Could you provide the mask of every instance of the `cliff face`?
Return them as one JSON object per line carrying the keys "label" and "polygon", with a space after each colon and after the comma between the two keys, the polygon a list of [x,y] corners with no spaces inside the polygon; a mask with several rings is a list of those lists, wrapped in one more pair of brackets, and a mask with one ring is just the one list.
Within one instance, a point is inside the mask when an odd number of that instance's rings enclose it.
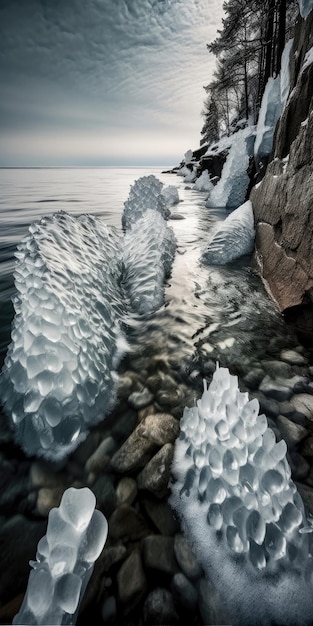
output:
{"label": "cliff face", "polygon": [[261,273],[281,311],[296,307],[297,317],[306,316],[313,329],[313,63],[309,64],[307,52],[313,47],[313,10],[305,21],[300,17],[296,27],[294,42],[290,58],[290,73],[291,79],[289,100],[277,126],[273,150],[274,156],[261,183],[252,190],[251,195],[256,225],[256,257]]}

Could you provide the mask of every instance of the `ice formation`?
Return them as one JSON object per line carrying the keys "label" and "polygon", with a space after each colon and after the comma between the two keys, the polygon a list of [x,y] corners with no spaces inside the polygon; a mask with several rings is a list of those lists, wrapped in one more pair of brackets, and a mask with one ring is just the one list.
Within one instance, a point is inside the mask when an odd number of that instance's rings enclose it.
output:
{"label": "ice formation", "polygon": [[257,166],[262,159],[271,153],[273,142],[274,131],[282,109],[280,75],[278,75],[275,79],[271,77],[269,78],[263,94],[257,127],[254,149],[255,158]]}
{"label": "ice formation", "polygon": [[115,370],[120,354],[120,348],[123,338],[120,328],[122,309],[122,298],[119,286],[122,269],[122,239],[114,228],[108,227],[99,219],[89,216],[74,217],[60,212],[31,225],[28,234],[18,247],[16,255],[18,260],[15,272],[16,297],[14,301],[15,313],[10,344],[1,375],[0,394],[4,409],[14,427],[16,439],[29,455],[42,455],[55,460],[65,457],[85,437],[90,426],[98,422],[112,408],[115,392]]}
{"label": "ice formation", "polygon": [[159,212],[149,210],[144,213],[142,218],[136,221],[126,233],[123,256],[124,271],[123,276],[124,287],[134,311],[140,314],[147,314],[154,311],[163,304],[164,280],[170,274],[176,248],[176,242],[173,230],[167,224]]}
{"label": "ice formation", "polygon": [[312,528],[306,519],[303,502],[291,477],[291,472],[286,457],[286,443],[282,440],[277,443],[264,415],[259,415],[258,399],[249,400],[248,394],[239,391],[237,377],[230,375],[228,369],[216,369],[209,389],[205,383],[202,397],[193,408],[185,409],[181,423],[181,434],[176,442],[172,471],[175,481],[172,486],[171,504],[180,516],[207,575],[217,587],[232,624],[268,626],[273,623],[286,626],[310,624],[313,618],[313,565],[311,535]]}
{"label": "ice formation", "polygon": [[212,191],[214,186],[212,182],[208,171],[204,170],[199,177],[195,182],[194,187],[195,190],[199,191],[210,192]]}
{"label": "ice formation", "polygon": [[21,609],[14,619],[12,624],[35,625],[52,625],[75,624],[80,602],[93,570],[93,564],[102,551],[107,537],[108,527],[105,517],[99,510],[95,510],[96,499],[93,493],[87,488],[80,489],[70,488],[64,492],[59,508],[54,508],[50,511],[48,520],[47,533],[39,542],[37,548],[36,561],[29,562],[32,568],[29,578],[27,590]]}
{"label": "ice formation", "polygon": [[252,253],[255,235],[254,220],[251,200],[248,200],[226,218],[222,224],[217,227],[201,257],[204,262],[218,265],[227,263],[243,255]]}
{"label": "ice formation", "polygon": [[164,198],[166,205],[169,207],[179,203],[179,201],[180,201],[177,187],[170,185],[171,186],[164,187],[161,192],[161,197]]}
{"label": "ice formation", "polygon": [[299,0],[299,7],[301,16],[305,19],[309,14],[313,8],[313,0]]}
{"label": "ice formation", "polygon": [[184,161],[186,165],[191,163],[193,156],[193,152],[190,148],[185,154],[184,157]]}
{"label": "ice formation", "polygon": [[245,200],[246,195],[249,183],[249,178],[247,171],[249,164],[249,145],[254,128],[246,128],[237,132],[234,136],[230,150],[223,168],[221,178],[210,194],[206,203],[206,207],[221,207],[236,208],[240,206]]}
{"label": "ice formation", "polygon": [[282,109],[284,109],[286,105],[289,93],[290,87],[290,70],[289,66],[290,56],[292,48],[293,43],[293,39],[289,39],[285,45],[283,52],[281,61],[280,84],[280,97]]}
{"label": "ice formation", "polygon": [[163,183],[153,175],[144,176],[136,180],[130,191],[128,199],[124,204],[124,211],[122,217],[122,225],[124,230],[126,230],[132,226],[136,221],[142,217],[146,210],[151,209],[158,211],[166,220],[170,215],[170,211],[168,206],[166,197],[162,196],[163,187]]}

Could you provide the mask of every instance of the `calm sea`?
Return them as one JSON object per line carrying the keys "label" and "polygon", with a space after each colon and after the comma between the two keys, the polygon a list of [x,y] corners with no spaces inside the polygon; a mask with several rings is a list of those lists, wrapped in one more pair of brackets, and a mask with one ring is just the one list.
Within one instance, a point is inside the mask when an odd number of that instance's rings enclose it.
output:
{"label": "calm sea", "polygon": [[246,257],[224,267],[202,266],[199,261],[201,250],[208,240],[212,227],[227,216],[225,210],[207,209],[204,205],[206,194],[188,189],[181,178],[170,174],[162,174],[162,168],[66,168],[0,169],[0,357],[2,361],[10,338],[10,325],[14,314],[11,299],[14,292],[14,252],[17,244],[27,231],[29,224],[45,215],[61,210],[74,214],[90,213],[98,215],[107,223],[120,228],[123,204],[127,198],[131,184],[140,176],[154,174],[166,184],[175,184],[179,189],[181,202],[173,208],[173,213],[178,213],[185,218],[170,221],[179,243],[171,279],[166,287],[164,306],[131,331],[130,349],[147,355],[163,355],[180,363],[187,375],[195,378],[210,370],[212,362],[218,360],[223,366],[250,360],[252,365],[262,358],[272,358],[282,347],[294,345],[295,339],[265,293],[261,282],[250,269],[250,259]]}

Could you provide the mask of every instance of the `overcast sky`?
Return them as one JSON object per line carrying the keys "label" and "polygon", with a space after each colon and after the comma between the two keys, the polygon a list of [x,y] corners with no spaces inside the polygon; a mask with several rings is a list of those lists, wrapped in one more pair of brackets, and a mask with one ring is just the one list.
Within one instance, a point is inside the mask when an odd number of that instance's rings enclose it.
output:
{"label": "overcast sky", "polygon": [[202,122],[200,114],[205,94],[202,86],[210,82],[215,60],[206,50],[206,44],[214,38],[221,22],[223,0],[0,0],[0,165],[78,165],[176,164],[187,149],[198,147]]}

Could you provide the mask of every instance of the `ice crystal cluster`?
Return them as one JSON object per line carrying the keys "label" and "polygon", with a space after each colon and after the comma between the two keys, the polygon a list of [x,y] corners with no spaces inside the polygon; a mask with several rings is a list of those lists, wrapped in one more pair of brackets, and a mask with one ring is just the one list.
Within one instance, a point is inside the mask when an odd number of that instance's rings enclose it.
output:
{"label": "ice crystal cluster", "polygon": [[253,211],[251,202],[249,200],[230,214],[217,228],[213,234],[202,255],[202,261],[206,263],[219,265],[227,263],[243,255],[252,253],[255,235]]}
{"label": "ice crystal cluster", "polygon": [[87,488],[80,489],[70,488],[64,492],[59,508],[54,508],[50,511],[46,535],[39,542],[37,548],[36,561],[29,562],[32,568],[29,578],[27,590],[21,609],[14,619],[12,624],[35,625],[48,625],[75,624],[80,602],[93,570],[93,564],[102,551],[106,540],[108,529],[107,521],[102,513],[95,509],[96,500],[94,494]]}
{"label": "ice crystal cluster", "polygon": [[122,217],[122,226],[125,231],[131,227],[136,221],[142,217],[146,210],[151,209],[160,212],[164,219],[168,219],[170,212],[166,198],[162,195],[163,183],[153,175],[138,178],[131,187],[128,199],[124,204],[124,211]]}
{"label": "ice crystal cluster", "polygon": [[305,19],[306,19],[308,15],[309,15],[313,8],[313,0],[299,0],[299,7],[301,16]]}
{"label": "ice crystal cluster", "polygon": [[206,203],[206,207],[220,207],[237,208],[244,202],[249,184],[249,177],[247,171],[249,164],[249,160],[251,137],[253,137],[254,128],[246,128],[235,133],[231,147],[222,171],[221,178],[211,192]]}
{"label": "ice crystal cluster", "polygon": [[274,433],[268,426],[266,417],[259,414],[258,399],[249,400],[248,394],[239,391],[237,377],[230,375],[228,369],[216,369],[209,389],[205,383],[203,396],[193,408],[185,409],[181,423],[181,434],[176,443],[172,471],[176,481],[172,486],[171,503],[181,517],[207,575],[216,584],[233,623],[243,625],[254,623],[264,626],[273,622],[281,625],[310,624],[313,617],[313,573],[310,541],[312,528],[306,520],[303,502],[291,477],[291,472],[286,457],[286,445],[283,440],[276,442]]}
{"label": "ice crystal cluster", "polygon": [[122,297],[119,287],[122,265],[122,239],[114,228],[106,226],[101,220],[91,216],[74,217],[62,212],[45,218],[29,227],[29,232],[19,246],[16,254],[18,261],[15,271],[15,283],[17,295],[14,301],[15,313],[10,344],[1,376],[0,394],[4,409],[14,427],[16,439],[28,455],[39,454],[56,460],[65,456],[85,437],[89,427],[100,420],[113,404],[115,387],[115,370],[123,338],[120,327]]}
{"label": "ice crystal cluster", "polygon": [[161,196],[165,201],[166,205],[169,207],[179,203],[180,199],[179,198],[178,189],[174,185],[170,185],[168,186],[163,188],[161,192]]}
{"label": "ice crystal cluster", "polygon": [[163,304],[164,280],[169,276],[174,258],[176,247],[176,240],[172,228],[168,227],[166,222],[158,211],[149,210],[133,224],[130,229],[126,231],[123,258],[124,265],[123,280],[124,287],[134,311],[140,314],[147,314],[154,311]]}
{"label": "ice crystal cluster", "polygon": [[269,78],[264,91],[258,120],[254,150],[255,157],[257,166],[259,166],[259,162],[270,154],[272,149],[274,133],[276,125],[282,110],[281,93],[281,79],[279,74],[274,80],[273,76]]}
{"label": "ice crystal cluster", "polygon": [[209,172],[206,170],[204,170],[199,177],[195,182],[194,187],[195,190],[199,191],[210,192],[212,191],[214,186],[211,180]]}

